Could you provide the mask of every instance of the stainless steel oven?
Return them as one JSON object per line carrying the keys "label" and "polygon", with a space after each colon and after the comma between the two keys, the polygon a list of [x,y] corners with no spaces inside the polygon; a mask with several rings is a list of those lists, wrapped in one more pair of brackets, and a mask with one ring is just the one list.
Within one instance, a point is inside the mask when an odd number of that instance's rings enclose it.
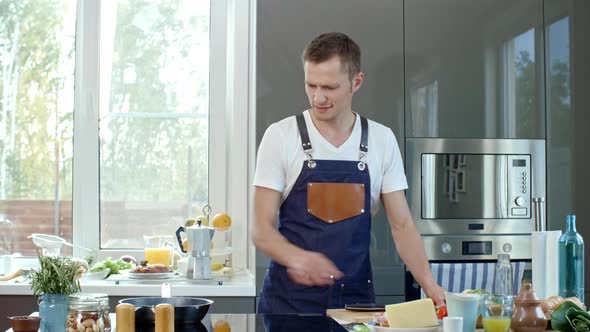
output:
{"label": "stainless steel oven", "polygon": [[535,229],[532,201],[534,197],[545,197],[545,140],[408,138],[406,142],[406,162],[409,185],[408,196],[409,205],[417,227],[423,236],[428,259],[433,261],[482,260],[495,260],[498,254],[507,253],[514,259],[530,259],[530,235]]}

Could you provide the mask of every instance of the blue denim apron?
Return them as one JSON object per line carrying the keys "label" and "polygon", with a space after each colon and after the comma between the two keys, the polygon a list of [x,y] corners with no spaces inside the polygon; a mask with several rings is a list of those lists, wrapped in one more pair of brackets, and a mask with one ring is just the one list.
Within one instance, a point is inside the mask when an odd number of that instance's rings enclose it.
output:
{"label": "blue denim apron", "polygon": [[[367,150],[368,124],[366,118],[361,117],[361,143],[359,149],[359,161],[325,160],[314,160],[311,155],[312,147],[306,127],[304,118],[302,114],[296,117],[304,151],[308,155],[292,190],[280,208],[279,215],[278,231],[293,244],[305,250],[322,253],[330,259],[344,275],[342,279],[334,281],[331,286],[306,286],[296,283],[289,278],[286,267],[271,260],[261,291],[258,306],[258,313],[311,313],[324,314],[328,308],[342,308],[345,304],[360,303],[374,303],[374,295],[369,250],[371,223],[370,204],[371,206],[370,176],[365,160]],[[327,185],[349,184],[364,188],[364,193],[356,203],[361,206],[357,214],[342,220],[332,220],[328,218],[320,218],[313,214],[308,199],[308,192],[313,184]],[[349,204],[337,201],[330,209],[340,209]]]}

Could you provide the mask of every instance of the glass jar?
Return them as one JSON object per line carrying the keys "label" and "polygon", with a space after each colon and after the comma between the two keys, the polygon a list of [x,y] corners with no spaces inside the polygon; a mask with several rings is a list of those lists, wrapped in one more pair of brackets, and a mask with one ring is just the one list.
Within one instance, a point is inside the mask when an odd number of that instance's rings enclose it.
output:
{"label": "glass jar", "polygon": [[67,332],[111,332],[111,322],[109,316],[109,302],[107,294],[99,293],[77,293],[69,296],[69,313],[67,319]]}

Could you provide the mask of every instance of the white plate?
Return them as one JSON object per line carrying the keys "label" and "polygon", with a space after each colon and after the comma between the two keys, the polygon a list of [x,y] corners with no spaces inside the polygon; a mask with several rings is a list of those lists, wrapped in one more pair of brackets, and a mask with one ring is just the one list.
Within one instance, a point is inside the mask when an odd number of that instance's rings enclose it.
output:
{"label": "white plate", "polygon": [[145,280],[154,279],[166,279],[171,277],[176,273],[172,272],[152,273],[129,272],[128,275],[130,279],[141,279]]}
{"label": "white plate", "polygon": [[225,248],[217,248],[211,249],[210,253],[210,257],[226,256],[233,253],[232,247],[227,247]]}
{"label": "white plate", "polygon": [[367,326],[372,330],[370,331],[381,332],[434,332],[438,331],[438,326],[429,327],[417,328],[400,328],[386,327],[376,326],[378,325],[364,324]]}
{"label": "white plate", "polygon": [[82,279],[93,280],[100,280],[106,278],[110,272],[110,268],[106,268],[106,269],[100,271],[94,272],[87,272],[82,275]]}

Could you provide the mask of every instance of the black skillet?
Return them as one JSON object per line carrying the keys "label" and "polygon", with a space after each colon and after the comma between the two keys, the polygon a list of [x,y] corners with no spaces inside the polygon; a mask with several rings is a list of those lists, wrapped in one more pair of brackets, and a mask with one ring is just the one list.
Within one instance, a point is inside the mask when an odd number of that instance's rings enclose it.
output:
{"label": "black skillet", "polygon": [[129,298],[120,300],[119,303],[129,303],[134,305],[136,309],[135,314],[135,319],[136,325],[153,325],[155,321],[155,306],[162,303],[171,304],[174,306],[174,310],[175,324],[184,324],[194,322],[199,322],[204,318],[208,311],[210,306],[214,302],[211,300],[202,298],[184,297],[139,297],[135,298]]}

